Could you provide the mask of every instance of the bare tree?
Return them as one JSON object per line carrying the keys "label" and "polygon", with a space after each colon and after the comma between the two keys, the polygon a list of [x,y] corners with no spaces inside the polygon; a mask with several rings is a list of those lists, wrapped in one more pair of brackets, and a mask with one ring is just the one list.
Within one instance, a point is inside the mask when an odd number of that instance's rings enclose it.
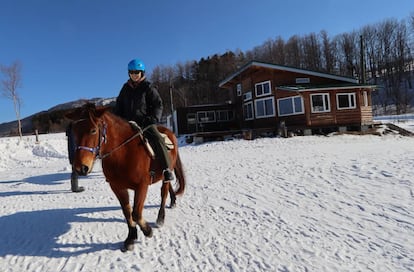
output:
{"label": "bare tree", "polygon": [[291,37],[290,37],[286,44],[285,50],[286,58],[286,64],[290,66],[301,68],[302,67],[301,62],[302,64],[301,58],[302,60],[301,51],[300,40],[299,36],[295,35]]}
{"label": "bare tree", "polygon": [[323,70],[327,72],[328,73],[334,73],[334,65],[335,61],[334,50],[334,46],[330,40],[326,31],[322,30],[320,34],[322,41],[321,57],[324,64],[323,65]]}
{"label": "bare tree", "polygon": [[303,55],[302,59],[303,59],[304,68],[317,71],[321,70],[321,47],[317,34],[313,33],[306,35],[301,39],[302,45]]}
{"label": "bare tree", "polygon": [[411,12],[410,16],[409,17],[409,23],[412,29],[414,30],[414,12]]}
{"label": "bare tree", "polygon": [[357,63],[358,59],[357,46],[358,42],[357,38],[357,34],[354,30],[353,32],[340,35],[340,49],[342,50],[343,58],[343,62],[342,73],[347,76],[355,77],[357,74],[358,65]]}
{"label": "bare tree", "polygon": [[274,43],[272,39],[269,39],[266,41],[260,46],[261,50],[261,59],[264,61],[268,61],[272,63],[275,63],[275,59],[273,58],[274,54],[274,50],[273,45]]}
{"label": "bare tree", "polygon": [[394,69],[393,77],[395,77],[395,83],[393,87],[392,93],[392,97],[395,101],[396,109],[398,114],[406,112],[411,102],[413,95],[409,92],[408,83],[411,82],[410,75],[407,69],[412,61],[408,38],[408,32],[407,25],[405,21],[401,21],[396,27],[395,32],[395,37],[393,41],[392,58],[393,64],[393,71]]}
{"label": "bare tree", "polygon": [[22,139],[22,129],[20,115],[21,99],[17,89],[21,87],[21,70],[22,64],[18,61],[16,61],[9,66],[0,65],[0,72],[4,75],[4,79],[1,82],[1,87],[2,95],[7,98],[13,101],[16,118],[18,122],[18,133]]}
{"label": "bare tree", "polygon": [[364,45],[365,62],[368,68],[369,74],[367,80],[372,83],[377,84],[378,77],[380,72],[378,66],[379,66],[378,61],[376,57],[376,53],[378,45],[377,34],[378,30],[377,27],[369,25],[363,28],[360,33],[364,40]]}
{"label": "bare tree", "polygon": [[285,65],[285,51],[284,53],[285,47],[285,42],[282,38],[281,36],[278,36],[274,42],[274,50],[275,48],[274,56],[275,62],[276,64]]}

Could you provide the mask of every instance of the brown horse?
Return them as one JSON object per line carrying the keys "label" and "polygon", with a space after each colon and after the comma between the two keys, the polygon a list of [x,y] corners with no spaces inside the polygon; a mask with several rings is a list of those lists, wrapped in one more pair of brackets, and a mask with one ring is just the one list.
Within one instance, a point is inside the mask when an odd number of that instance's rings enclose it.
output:
{"label": "brown horse", "polygon": [[[134,242],[137,238],[137,231],[136,224],[138,224],[144,235],[148,237],[152,237],[152,227],[143,219],[143,209],[149,185],[162,180],[162,170],[158,162],[154,160],[146,147],[142,130],[132,128],[128,122],[113,114],[105,107],[97,107],[90,103],[68,114],[67,117],[73,120],[73,132],[77,146],[73,165],[79,175],[86,175],[90,173],[97,158],[101,159],[103,172],[107,181],[119,201],[128,226],[129,232],[127,238],[124,242],[122,250],[133,250]],[[161,203],[156,223],[161,226],[164,222],[166,199],[169,192],[171,200],[171,206],[175,206],[176,196],[184,193],[185,179],[181,162],[178,152],[178,142],[173,132],[164,127],[158,126],[160,132],[166,134],[173,144],[174,148],[169,151],[171,159],[171,167],[174,171],[180,187],[175,192],[170,182],[163,182],[161,189]],[[128,190],[134,190],[134,207],[130,205]]]}

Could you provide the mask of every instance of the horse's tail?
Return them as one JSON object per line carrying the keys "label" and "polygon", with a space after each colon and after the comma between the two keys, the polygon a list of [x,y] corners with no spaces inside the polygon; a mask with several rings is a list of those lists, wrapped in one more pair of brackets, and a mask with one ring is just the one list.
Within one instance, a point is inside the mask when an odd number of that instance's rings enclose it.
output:
{"label": "horse's tail", "polygon": [[184,193],[185,188],[186,184],[184,172],[181,160],[179,155],[177,152],[177,156],[176,163],[174,170],[175,170],[176,179],[178,180],[179,186],[178,190],[175,192],[177,196],[183,193]]}

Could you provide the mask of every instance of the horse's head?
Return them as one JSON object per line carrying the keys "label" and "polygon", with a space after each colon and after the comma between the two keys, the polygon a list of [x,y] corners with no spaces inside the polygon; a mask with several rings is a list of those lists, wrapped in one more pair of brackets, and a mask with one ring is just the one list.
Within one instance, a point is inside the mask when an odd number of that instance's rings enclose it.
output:
{"label": "horse's head", "polygon": [[76,144],[76,150],[73,162],[74,169],[76,170],[79,175],[86,175],[90,173],[93,167],[93,165],[96,159],[100,154],[101,145],[104,143],[106,135],[106,126],[103,120],[103,115],[110,107],[96,107],[93,103],[89,103],[65,115],[66,117],[72,120],[72,131],[71,131],[73,139]]}

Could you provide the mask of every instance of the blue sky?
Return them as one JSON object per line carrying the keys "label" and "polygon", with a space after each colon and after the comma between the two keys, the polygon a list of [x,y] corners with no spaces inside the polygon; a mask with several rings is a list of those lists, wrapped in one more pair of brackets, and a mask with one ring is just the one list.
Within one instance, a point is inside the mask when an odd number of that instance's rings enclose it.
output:
{"label": "blue sky", "polygon": [[[145,63],[149,74],[156,65],[173,65],[177,63],[195,60],[232,50],[240,49],[246,51],[260,45],[268,39],[280,36],[286,40],[293,35],[303,35],[324,30],[331,36],[359,29],[365,25],[378,23],[388,18],[407,19],[414,10],[413,0],[398,0],[393,2],[388,0],[291,0],[287,1],[271,0],[248,1],[244,0],[209,0],[205,1],[189,0],[26,0],[2,0],[0,4],[0,64],[9,65],[18,59],[22,64],[22,87],[18,91],[23,102],[21,110],[22,118],[57,105],[82,98],[109,97],[117,96],[122,85],[127,79],[127,63],[134,58],[141,58]],[[0,123],[11,121],[16,119],[11,100],[0,96]]]}

